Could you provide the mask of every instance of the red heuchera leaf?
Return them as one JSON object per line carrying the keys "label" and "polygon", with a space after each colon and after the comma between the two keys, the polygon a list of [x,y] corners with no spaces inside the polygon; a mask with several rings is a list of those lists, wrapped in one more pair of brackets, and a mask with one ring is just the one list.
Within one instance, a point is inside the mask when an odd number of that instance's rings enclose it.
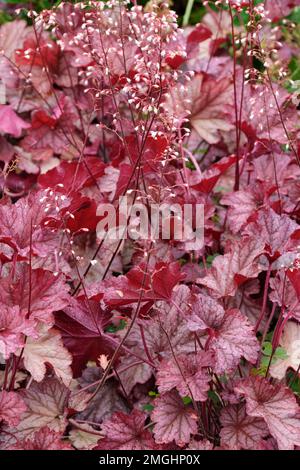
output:
{"label": "red heuchera leaf", "polygon": [[221,438],[221,445],[229,448],[232,450],[248,449],[255,450],[263,437],[266,437],[269,433],[268,429],[263,419],[254,417],[248,416],[244,404],[240,404],[238,405],[234,405],[228,406],[222,409],[220,420],[222,427],[220,434]]}
{"label": "red heuchera leaf", "polygon": [[176,388],[181,396],[191,396],[196,401],[206,401],[210,378],[207,368],[214,366],[214,358],[210,353],[204,352],[200,352],[196,354],[182,355],[176,357],[176,359],[166,360],[162,361],[159,367],[156,380],[160,394]]}
{"label": "red heuchera leaf", "polygon": [[155,137],[157,138],[148,137],[143,145],[143,149],[142,153],[141,153],[137,144],[136,136],[130,136],[126,138],[126,151],[132,163],[136,163],[138,161],[143,165],[143,169],[144,173],[156,171],[158,167],[158,163],[162,160],[164,151],[165,151],[168,145],[168,142],[166,138],[161,136]]}
{"label": "red heuchera leaf", "polygon": [[19,395],[18,393],[14,392],[0,391],[0,421],[4,421],[10,426],[14,426],[18,425],[22,417],[22,415],[26,410],[26,406],[23,399]]}
{"label": "red heuchera leaf", "polygon": [[144,384],[152,377],[153,373],[153,369],[148,363],[144,362],[138,362],[136,355],[142,358],[146,356],[144,351],[141,347],[137,346],[135,347],[131,347],[132,355],[126,355],[120,358],[119,364],[116,368],[117,371],[122,383],[122,387],[128,395],[132,390],[136,384]]}
{"label": "red heuchera leaf", "polygon": [[18,47],[21,47],[27,29],[27,25],[26,21],[22,20],[14,20],[16,21],[6,23],[1,25],[0,32],[0,46],[1,50],[5,51],[5,55],[10,58],[12,58],[15,51]]}
{"label": "red heuchera leaf", "polygon": [[190,330],[193,331],[205,330],[209,328],[213,329],[218,327],[222,322],[224,318],[225,313],[224,309],[221,304],[211,297],[203,294],[199,294],[195,296],[192,311],[187,316],[187,325]]}
{"label": "red heuchera leaf", "polygon": [[289,15],[291,11],[295,6],[299,5],[299,0],[277,0],[273,1],[269,0],[265,0],[265,10],[267,17],[271,19],[273,21],[279,21],[282,17],[287,16]]}
{"label": "red heuchera leaf", "polygon": [[69,193],[76,192],[95,183],[98,178],[104,175],[105,164],[97,158],[93,157],[83,158],[83,161],[62,161],[58,166],[39,176],[38,183],[43,188],[55,188],[57,191],[69,194]]}
{"label": "red heuchera leaf", "polygon": [[196,413],[191,406],[184,404],[182,399],[176,391],[172,391],[164,394],[155,399],[154,404],[154,409],[152,412],[151,417],[154,424],[154,432],[156,443],[170,443],[174,441],[181,447],[190,441],[191,435],[197,434],[197,417]]}
{"label": "red heuchera leaf", "polygon": [[23,119],[20,118],[11,107],[12,106],[0,104],[0,132],[9,134],[15,137],[20,137],[24,128],[25,129],[30,128],[30,124],[26,123]]}
{"label": "red heuchera leaf", "polygon": [[[195,351],[195,347],[194,338],[191,332],[187,328],[186,323],[186,319],[182,313],[190,309],[188,304],[190,293],[188,286],[181,285],[175,287],[172,297],[172,303],[164,301],[157,302],[153,314],[150,319],[140,319],[139,324],[134,325],[129,337],[127,341],[130,346],[138,346],[140,351],[144,351],[145,347],[141,332],[142,328],[145,342],[151,356],[158,359],[172,357],[172,350],[177,354],[187,354]],[[171,350],[170,343],[173,345]]]}
{"label": "red heuchera leaf", "polygon": [[240,362],[242,356],[252,363],[256,361],[259,349],[259,344],[254,333],[253,328],[246,316],[241,313],[238,309],[230,309],[225,312],[218,302],[204,295],[199,294],[196,301],[193,306],[193,309],[190,318],[187,323],[188,328],[192,331],[207,331],[209,335],[208,343],[210,348],[215,354],[216,362],[215,371],[218,373],[233,371]]}
{"label": "red heuchera leaf", "polygon": [[155,265],[155,271],[152,277],[152,288],[157,298],[162,299],[168,300],[171,298],[174,287],[182,280],[185,278],[185,274],[181,273],[180,265],[176,262],[168,264],[163,262],[160,262]]}
{"label": "red heuchera leaf", "polygon": [[208,451],[213,450],[213,445],[210,441],[206,440],[201,440],[197,441],[194,439],[193,438],[188,446],[189,451],[190,450],[203,450]]}
{"label": "red heuchera leaf", "polygon": [[266,422],[270,433],[277,441],[279,450],[293,450],[295,445],[300,445],[300,430],[299,407],[293,394],[289,389],[282,384],[271,385],[265,378],[257,377],[251,377],[242,381],[235,387],[235,391],[245,396],[246,402],[246,411],[249,416],[261,418]]}
{"label": "red heuchera leaf", "polygon": [[119,166],[119,175],[116,186],[116,190],[115,197],[119,197],[123,195],[126,190],[129,189],[134,186],[136,178],[136,176],[131,165],[126,163],[121,163]]}
{"label": "red heuchera leaf", "polygon": [[179,264],[175,262],[168,264],[164,262],[157,262],[152,270],[147,270],[147,266],[144,263],[134,267],[125,276],[113,277],[103,282],[99,288],[99,284],[89,289],[90,296],[94,296],[103,292],[103,299],[106,304],[110,306],[120,306],[130,304],[138,301],[140,297],[140,289],[143,289],[142,302],[164,299],[171,299],[172,292],[177,283],[182,280],[185,276],[181,271]]}
{"label": "red heuchera leaf", "polygon": [[41,269],[30,270],[30,266],[24,263],[19,263],[16,267],[13,279],[11,276],[3,277],[0,281],[0,294],[2,301],[8,306],[12,307],[18,305],[23,315],[29,315],[31,319],[39,320],[51,326],[54,322],[52,312],[62,309],[69,303],[70,297],[68,293],[69,289],[62,274],[55,276],[52,272]]}
{"label": "red heuchera leaf", "polygon": [[101,218],[96,215],[97,209],[97,205],[95,201],[89,198],[85,197],[81,197],[78,195],[74,195],[71,203],[67,210],[67,214],[73,214],[69,217],[65,217],[67,218],[66,227],[73,233],[78,231],[82,229],[88,229],[92,231],[96,229],[97,224]]}
{"label": "red heuchera leaf", "polygon": [[26,439],[18,441],[17,443],[9,447],[10,450],[73,450],[72,445],[65,440],[62,440],[63,436],[62,434],[50,429],[47,425],[38,430],[34,433],[31,439]]}
{"label": "red heuchera leaf", "polygon": [[269,299],[273,302],[284,308],[288,310],[289,314],[299,321],[300,319],[300,306],[298,294],[297,290],[300,281],[298,273],[298,269],[289,269],[286,271],[278,271],[276,277],[270,279],[270,286],[272,290],[269,295]]}
{"label": "red heuchera leaf", "polygon": [[296,292],[299,301],[300,299],[300,270],[298,269],[291,269],[287,270],[287,275],[290,281]]}
{"label": "red heuchera leaf", "polygon": [[10,306],[0,303],[0,352],[6,360],[11,353],[15,353],[20,348],[24,347],[25,335],[36,336],[36,333],[34,327],[34,321],[26,319],[25,314],[21,312],[19,306]]}
{"label": "red heuchera leaf", "polygon": [[116,412],[110,419],[103,421],[101,429],[105,434],[105,438],[100,440],[99,445],[94,449],[101,450],[147,450],[156,449],[157,447],[149,430],[144,428],[145,424],[146,415],[138,410],[133,410],[130,415],[120,412]]}
{"label": "red heuchera leaf", "polygon": [[[250,124],[250,128],[254,131],[254,135],[257,140],[272,140],[284,144],[288,143],[290,138],[297,133],[296,127],[296,123],[298,119],[296,105],[292,103],[289,93],[281,86],[276,83],[267,84],[254,84],[256,85],[247,84],[244,88],[244,98],[242,104],[242,120]],[[281,122],[285,123],[284,127]]]}
{"label": "red heuchera leaf", "polygon": [[217,256],[213,261],[211,269],[205,277],[198,280],[200,283],[213,290],[214,294],[219,297],[235,295],[238,286],[247,279],[257,277],[260,271],[262,270],[256,260],[264,251],[262,243],[254,238],[249,237],[241,240],[240,242],[232,245],[229,252],[222,256]]}
{"label": "red heuchera leaf", "polygon": [[231,168],[236,161],[236,155],[230,155],[232,156],[222,158],[221,160],[214,164],[209,167],[203,174],[200,181],[196,184],[193,184],[192,187],[194,189],[208,194],[211,192],[221,176],[229,169]]}
{"label": "red heuchera leaf", "polygon": [[189,35],[188,34],[186,47],[187,51],[187,53],[189,56],[198,45],[200,43],[208,39],[212,36],[212,32],[205,26],[200,23],[195,26],[195,27]]}
{"label": "red heuchera leaf", "polygon": [[[145,351],[145,343],[149,354],[154,361],[164,358],[172,358],[172,351],[176,354],[187,354],[193,352],[195,349],[194,339],[192,334],[186,327],[186,321],[179,309],[183,312],[189,309],[188,302],[190,295],[189,287],[183,285],[175,286],[172,296],[172,304],[166,301],[161,301],[156,303],[156,307],[150,319],[139,319],[138,323],[134,324],[126,344],[130,348],[132,352],[142,358],[146,358]],[[129,393],[136,384],[144,383],[153,375],[153,368],[147,363],[138,363],[135,356],[126,355],[120,358],[117,370],[122,382],[123,387]],[[170,340],[172,345],[172,350],[170,345]]]}
{"label": "red heuchera leaf", "polygon": [[245,232],[258,241],[264,243],[266,250],[270,255],[271,257],[278,256],[284,253],[289,240],[292,234],[300,229],[300,226],[293,221],[286,214],[278,215],[273,209],[270,208],[259,211],[255,222],[249,224],[246,229]]}
{"label": "red heuchera leaf", "polygon": [[233,193],[227,194],[222,198],[221,202],[222,204],[230,206],[227,215],[229,226],[233,233],[237,234],[247,221],[248,219],[256,209],[256,202],[254,194],[249,190],[244,190],[240,191],[237,191]]}
{"label": "red heuchera leaf", "polygon": [[193,127],[202,139],[211,144],[217,143],[220,139],[220,131],[227,132],[234,128],[226,114],[226,106],[229,110],[233,97],[230,80],[226,79],[217,80],[211,76],[204,73],[199,73],[189,82],[188,93],[187,89],[179,85],[170,91],[170,97],[165,105],[167,109],[183,118],[188,117]]}
{"label": "red heuchera leaf", "polygon": [[[90,393],[94,392],[96,388],[96,385],[91,385],[100,380],[104,371],[99,367],[93,366],[89,366],[84,369],[81,377],[78,380],[80,387],[84,389],[86,386],[90,385],[89,391],[89,401],[87,406],[85,406],[83,411],[78,414],[78,419],[89,421],[96,423],[100,423],[109,418],[110,418],[114,412],[121,411],[125,413],[129,411],[129,409],[123,397],[119,391],[115,386],[114,380],[107,380],[103,386],[94,397],[90,400]],[[81,402],[81,392],[75,396]]]}
{"label": "red heuchera leaf", "polygon": [[31,67],[37,67],[42,68],[46,66],[52,71],[56,68],[58,60],[59,52],[59,46],[53,41],[48,38],[46,34],[39,35],[38,42],[33,31],[32,34],[27,35],[23,45],[23,49],[17,49],[15,53],[16,64],[20,66],[29,66],[31,71]]}
{"label": "red heuchera leaf", "polygon": [[211,347],[216,355],[216,372],[219,373],[222,371],[232,371],[239,363],[242,356],[251,363],[254,364],[257,359],[259,348],[259,344],[253,331],[253,327],[247,318],[236,309],[231,309],[226,312],[222,324],[216,332],[216,337],[213,336],[211,343]]}
{"label": "red heuchera leaf", "polygon": [[[22,142],[24,149],[28,151],[37,150],[49,150],[50,154],[63,152],[67,147],[75,152],[76,152],[76,145],[73,144],[74,140],[67,136],[73,132],[74,132],[75,124],[77,117],[77,112],[73,101],[67,96],[60,92],[57,99],[58,103],[55,102],[50,114],[48,109],[39,109],[32,112],[32,125],[30,130]],[[77,154],[79,153],[77,148]]]}
{"label": "red heuchera leaf", "polygon": [[42,191],[30,193],[31,194],[18,200],[15,204],[0,204],[0,218],[1,222],[0,229],[0,241],[9,245],[16,250],[19,255],[23,257],[28,257],[31,248],[32,254],[43,257],[47,256],[57,248],[57,236],[45,223],[51,220],[60,218],[59,210],[55,210],[66,206],[65,200],[59,199],[55,202],[55,194]]}
{"label": "red heuchera leaf", "polygon": [[73,358],[72,368],[76,377],[79,376],[82,370],[88,361],[92,360],[96,361],[101,354],[110,354],[115,347],[113,340],[107,335],[104,336],[104,329],[109,323],[111,318],[111,314],[102,310],[99,303],[91,300],[77,299],[72,299],[69,305],[64,310],[64,312],[60,312],[55,315],[56,321],[56,325],[61,331],[64,344],[71,353]]}
{"label": "red heuchera leaf", "polygon": [[38,382],[42,381],[46,373],[46,364],[52,367],[57,377],[59,377],[66,386],[70,385],[72,378],[71,366],[72,361],[72,357],[63,346],[60,334],[57,330],[53,329],[47,330],[48,327],[39,329],[39,338],[37,339],[28,338],[25,345],[23,354],[24,366],[30,373],[33,379]]}
{"label": "red heuchera leaf", "polygon": [[30,386],[27,390],[23,389],[20,393],[27,407],[22,419],[15,429],[11,430],[16,436],[19,439],[32,437],[40,428],[47,426],[57,432],[63,432],[67,426],[66,414],[70,390],[55,378],[47,378],[42,383],[32,382]]}

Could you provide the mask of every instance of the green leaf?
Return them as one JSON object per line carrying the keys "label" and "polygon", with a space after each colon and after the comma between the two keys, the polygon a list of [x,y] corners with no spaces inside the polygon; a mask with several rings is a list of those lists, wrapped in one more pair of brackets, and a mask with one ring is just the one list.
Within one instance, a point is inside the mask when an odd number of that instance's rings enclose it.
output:
{"label": "green leaf", "polygon": [[288,17],[288,19],[297,24],[299,24],[300,22],[300,7],[296,7],[291,13]]}
{"label": "green leaf", "polygon": [[288,67],[291,73],[290,80],[294,81],[299,80],[300,80],[300,64],[296,57],[293,57],[290,61]]}
{"label": "green leaf", "polygon": [[288,358],[288,355],[285,349],[281,347],[277,347],[276,352],[275,350],[274,358],[283,360],[284,359]]}
{"label": "green leaf", "polygon": [[287,376],[288,384],[290,388],[294,393],[300,397],[300,380],[299,376],[295,376],[295,372],[290,371]]}
{"label": "green leaf", "polygon": [[184,396],[186,397],[182,397],[182,402],[183,400],[184,405],[190,405],[188,404],[192,403],[192,399],[188,396]]}
{"label": "green leaf", "polygon": [[197,169],[196,168],[192,161],[190,161],[190,160],[186,162],[185,166],[191,170],[193,171]]}
{"label": "green leaf", "polygon": [[262,62],[255,56],[253,56],[253,67],[260,72],[264,72],[265,71],[265,67],[263,63],[264,62]]}
{"label": "green leaf", "polygon": [[121,330],[125,328],[127,323],[126,322],[124,319],[121,319],[119,323],[119,324],[116,325],[112,323],[113,324],[108,325],[105,331],[110,333],[114,333]]}
{"label": "green leaf", "polygon": [[226,188],[221,186],[216,186],[214,190],[216,192],[222,192],[226,191]]}
{"label": "green leaf", "polygon": [[261,359],[260,367],[265,368],[263,369],[267,369],[269,366],[271,358],[267,356],[263,356]]}
{"label": "green leaf", "polygon": [[211,267],[212,264],[214,260],[219,254],[217,252],[216,254],[210,255],[207,256],[206,261],[207,267]]}
{"label": "green leaf", "polygon": [[216,392],[212,390],[209,390],[208,393],[208,397],[212,400],[215,405],[217,405],[221,403],[220,398]]}
{"label": "green leaf", "polygon": [[10,15],[3,11],[0,11],[0,25],[5,23],[9,21],[12,21],[13,19]]}
{"label": "green leaf", "polygon": [[194,25],[200,22],[206,13],[207,12],[205,7],[200,5],[200,1],[198,0],[199,1],[196,0],[195,3],[194,7],[190,15],[189,22],[189,24]]}
{"label": "green leaf", "polygon": [[264,342],[262,347],[262,351],[265,356],[271,356],[272,354],[273,349],[272,347],[272,343],[267,341],[265,342]]}
{"label": "green leaf", "polygon": [[251,374],[255,376],[261,376],[265,377],[266,376],[267,368],[265,367],[258,367],[260,368],[255,368],[251,369]]}
{"label": "green leaf", "polygon": [[144,411],[151,412],[153,411],[154,407],[153,405],[149,403],[150,404],[144,404],[142,407]]}

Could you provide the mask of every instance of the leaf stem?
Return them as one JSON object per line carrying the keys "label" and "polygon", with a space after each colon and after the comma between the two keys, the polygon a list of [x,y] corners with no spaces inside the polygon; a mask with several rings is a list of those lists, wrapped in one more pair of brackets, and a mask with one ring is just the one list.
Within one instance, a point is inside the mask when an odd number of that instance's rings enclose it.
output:
{"label": "leaf stem", "polygon": [[182,25],[184,27],[188,25],[194,2],[194,0],[188,0],[188,1],[183,18]]}

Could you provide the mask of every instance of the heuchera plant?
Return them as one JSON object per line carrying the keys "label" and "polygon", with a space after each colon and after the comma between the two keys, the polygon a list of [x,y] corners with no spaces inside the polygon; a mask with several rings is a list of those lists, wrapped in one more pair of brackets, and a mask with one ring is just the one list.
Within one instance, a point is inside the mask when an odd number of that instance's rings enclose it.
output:
{"label": "heuchera plant", "polygon": [[[0,270],[0,448],[56,450],[89,449],[292,450],[300,448],[300,152],[299,125],[300,61],[299,0],[258,2],[235,0],[204,2],[206,9],[200,23],[180,30],[176,16],[166,1],[152,0],[144,7],[122,0],[67,3],[11,21],[0,26]],[[98,231],[100,205],[110,203],[117,209],[121,195],[144,204],[204,205],[204,247],[191,250],[185,241],[171,239],[100,239]]]}

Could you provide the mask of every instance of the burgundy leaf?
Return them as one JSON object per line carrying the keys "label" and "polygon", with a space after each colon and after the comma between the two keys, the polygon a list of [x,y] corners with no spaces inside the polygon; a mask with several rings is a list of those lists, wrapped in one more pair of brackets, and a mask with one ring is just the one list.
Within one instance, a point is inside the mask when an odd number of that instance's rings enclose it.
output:
{"label": "burgundy leaf", "polygon": [[56,321],[56,325],[61,331],[64,344],[71,354],[73,358],[72,368],[76,377],[80,375],[81,371],[89,360],[97,360],[101,354],[111,354],[115,347],[115,343],[106,334],[104,337],[104,329],[110,323],[111,314],[102,310],[99,303],[91,300],[77,299],[72,299],[70,305],[61,312],[57,313],[55,317]]}
{"label": "burgundy leaf", "polygon": [[210,441],[206,440],[200,440],[198,441],[194,439],[193,438],[188,446],[189,451],[190,450],[202,450],[209,451],[213,450],[213,445]]}
{"label": "burgundy leaf", "polygon": [[[300,0],[231,0],[229,8],[212,8],[213,2],[194,2],[188,25],[181,29],[179,19],[169,5],[188,2],[134,1],[89,2],[87,9],[77,2],[64,2],[40,9],[34,21],[14,19],[18,0],[0,1],[4,13],[0,18],[0,73],[0,391],[0,449],[53,450],[81,449],[191,451],[300,449],[300,416],[297,380],[300,358],[300,195],[299,84],[296,77],[299,46],[295,22]],[[279,349],[265,371],[266,350],[264,342],[272,341]],[[120,240],[110,227],[123,228],[127,231]],[[197,246],[189,242],[195,233],[202,236]],[[180,225],[186,229],[182,241],[177,237]],[[235,22],[248,13],[250,23]],[[154,235],[153,230],[159,212],[159,229]]]}
{"label": "burgundy leaf", "polygon": [[192,185],[193,188],[199,191],[209,194],[213,189],[220,178],[224,173],[231,168],[236,161],[236,155],[231,155],[231,156],[223,158],[216,163],[211,165],[203,174],[201,178],[200,182]]}
{"label": "burgundy leaf", "polygon": [[195,50],[197,45],[202,42],[208,39],[212,36],[212,32],[205,26],[199,22],[188,36],[187,39],[187,54],[189,55]]}
{"label": "burgundy leaf", "polygon": [[[188,116],[191,124],[201,138],[212,144],[217,143],[220,139],[220,131],[229,132],[233,127],[228,118],[229,111],[233,96],[230,81],[226,79],[217,80],[210,76],[203,73],[199,73],[193,78],[189,84],[188,91],[180,85],[171,90],[169,99],[166,104],[167,109],[183,118]],[[227,114],[225,109],[228,108]]]}
{"label": "burgundy leaf", "polygon": [[269,434],[268,429],[263,419],[254,417],[248,416],[246,412],[245,405],[241,404],[239,405],[231,405],[224,408],[221,413],[221,422],[222,428],[220,433],[222,445],[232,450],[248,449],[252,450],[256,450],[262,438],[267,436]]}
{"label": "burgundy leaf", "polygon": [[218,297],[229,296],[233,296],[236,292],[238,286],[247,279],[256,277],[262,269],[257,261],[257,259],[264,251],[262,243],[255,238],[248,238],[240,240],[242,242],[232,245],[229,252],[222,256],[217,256],[213,261],[211,269],[204,278],[199,279],[199,282],[213,291]]}
{"label": "burgundy leaf", "polygon": [[141,299],[144,302],[165,299],[170,299],[172,294],[173,289],[178,282],[182,280],[185,276],[181,271],[179,266],[176,262],[168,264],[164,262],[158,262],[154,267],[153,272],[147,271],[147,267],[144,263],[136,266],[129,271],[126,276],[113,277],[102,283],[99,288],[99,283],[89,289],[89,295],[92,296],[103,294],[103,299],[107,305],[115,307],[137,302],[141,296],[140,291],[144,290]]}
{"label": "burgundy leaf", "polygon": [[39,177],[38,183],[43,188],[53,188],[60,192],[67,193],[76,192],[83,188],[94,184],[97,179],[104,174],[104,170],[105,166],[102,161],[93,157],[86,158],[82,161],[62,162],[58,166]]}
{"label": "burgundy leaf", "polygon": [[[144,350],[139,347],[131,347],[132,355],[126,355],[120,358],[120,362],[116,369],[122,383],[122,389],[123,387],[128,395],[137,384],[143,384],[147,382],[151,377],[153,373],[153,368],[146,362],[141,361],[143,358],[147,359],[146,355]],[[137,356],[142,359],[139,362]]]}
{"label": "burgundy leaf", "polygon": [[[115,380],[108,380],[93,398],[89,400],[88,404],[83,408],[85,409],[78,414],[78,419],[99,423],[111,417],[113,413],[117,411],[128,412],[128,407],[125,401],[115,386]],[[86,368],[83,372],[82,377],[78,379],[81,388],[89,387],[89,392],[92,393],[96,390],[96,385],[91,385],[100,380],[104,371],[98,367],[92,366]]]}
{"label": "burgundy leaf", "polygon": [[[126,344],[127,345],[138,347],[139,351],[145,351],[145,344],[152,359],[171,358],[174,354],[187,354],[195,351],[195,344],[193,335],[187,328],[185,315],[190,309],[189,301],[190,295],[190,291],[188,287],[183,285],[178,285],[174,290],[172,296],[172,303],[164,301],[157,302],[154,312],[150,319],[143,319],[139,320],[139,324],[134,325]],[[142,331],[144,336],[143,340]]]}
{"label": "burgundy leaf", "polygon": [[216,363],[215,369],[217,373],[228,372],[232,371],[236,368],[240,361],[241,357],[243,357],[254,364],[258,355],[259,345],[254,333],[253,328],[248,319],[237,309],[230,309],[225,312],[218,302],[206,296],[199,294],[193,308],[191,316],[187,323],[189,328],[193,331],[207,331],[209,337],[208,344],[210,349],[215,353]]}
{"label": "burgundy leaf", "polygon": [[8,392],[4,390],[0,392],[0,421],[4,421],[10,426],[17,426],[22,418],[22,414],[26,411],[26,406],[24,400],[15,392]]}
{"label": "burgundy leaf", "polygon": [[188,405],[184,404],[182,399],[176,391],[172,391],[166,393],[155,399],[153,411],[151,417],[154,423],[154,435],[157,443],[170,443],[174,441],[181,447],[186,443],[190,442],[191,436],[197,433],[197,416],[194,410]]}
{"label": "burgundy leaf", "polygon": [[24,128],[25,129],[30,128],[30,124],[26,123],[23,119],[20,118],[11,107],[12,106],[0,104],[0,132],[9,134],[15,137],[20,137]]}
{"label": "burgundy leaf", "polygon": [[279,215],[271,209],[259,210],[256,221],[248,225],[246,232],[260,242],[264,243],[267,251],[270,255],[272,257],[283,253],[291,236],[295,231],[299,231],[300,227],[285,214]]}
{"label": "burgundy leaf", "polygon": [[300,270],[298,269],[291,269],[287,271],[287,275],[291,283],[294,288],[297,295],[298,300],[300,300]]}
{"label": "burgundy leaf", "polygon": [[237,191],[233,193],[225,195],[222,199],[221,203],[230,207],[228,211],[228,220],[229,226],[233,233],[238,233],[243,226],[244,226],[248,219],[256,209],[256,202],[253,192],[244,190],[242,191]]}
{"label": "burgundy leaf", "polygon": [[13,247],[21,257],[28,257],[31,248],[32,254],[43,257],[48,256],[51,251],[57,250],[57,234],[46,224],[51,220],[59,219],[59,212],[66,204],[66,200],[60,198],[56,202],[54,192],[51,196],[49,192],[40,191],[36,193],[32,193],[28,196],[20,199],[14,204],[0,204],[0,217],[1,221],[0,230],[0,241]]}
{"label": "burgundy leaf", "polygon": [[15,353],[18,349],[23,347],[25,343],[25,335],[36,337],[35,324],[32,320],[26,319],[25,314],[21,312],[19,306],[10,306],[0,303],[0,351],[3,355],[5,359],[9,358],[11,353]]}
{"label": "burgundy leaf", "polygon": [[138,410],[133,410],[130,415],[125,414],[121,412],[117,412],[109,419],[103,422],[102,429],[105,435],[105,439],[101,439],[96,449],[99,450],[147,450],[156,449],[157,447],[149,430],[145,429],[145,423],[146,415]]}
{"label": "burgundy leaf", "polygon": [[66,428],[67,422],[65,416],[70,390],[55,378],[46,378],[42,383],[32,382],[30,387],[26,390],[22,390],[21,395],[27,407],[21,421],[15,430],[17,438],[30,438],[42,427],[47,426],[57,432],[62,432]]}
{"label": "burgundy leaf", "polygon": [[12,450],[73,450],[72,446],[65,440],[63,440],[63,435],[50,429],[50,428],[46,426],[41,428],[35,432],[31,439],[26,439],[19,441],[15,444],[9,447]]}
{"label": "burgundy leaf", "polygon": [[11,306],[18,305],[23,315],[27,315],[32,319],[39,320],[51,326],[54,321],[52,313],[65,307],[69,303],[70,298],[68,293],[69,289],[62,274],[56,276],[49,271],[41,269],[30,270],[30,267],[24,263],[19,263],[15,271],[15,275],[12,280],[10,276],[4,277],[0,280],[0,296],[7,306]]}
{"label": "burgundy leaf", "polygon": [[190,396],[196,401],[206,401],[209,388],[209,381],[211,380],[207,368],[214,366],[214,360],[211,354],[206,352],[200,352],[196,354],[181,355],[169,360],[164,360],[160,365],[157,374],[157,383],[160,394],[176,388],[182,397]]}
{"label": "burgundy leaf", "polygon": [[249,416],[264,419],[268,427],[270,434],[276,439],[280,450],[293,450],[295,445],[300,445],[300,430],[299,407],[292,392],[282,384],[271,385],[265,378],[258,377],[251,377],[240,382],[240,384],[235,388],[236,392],[241,393],[246,398],[246,411]]}

